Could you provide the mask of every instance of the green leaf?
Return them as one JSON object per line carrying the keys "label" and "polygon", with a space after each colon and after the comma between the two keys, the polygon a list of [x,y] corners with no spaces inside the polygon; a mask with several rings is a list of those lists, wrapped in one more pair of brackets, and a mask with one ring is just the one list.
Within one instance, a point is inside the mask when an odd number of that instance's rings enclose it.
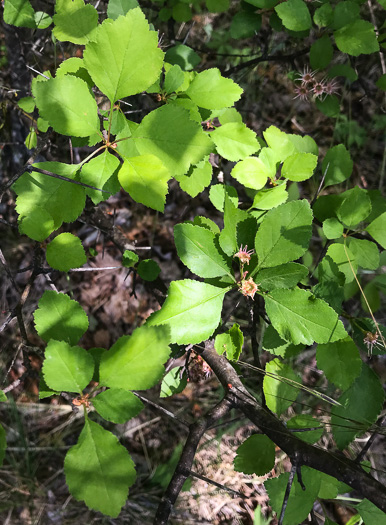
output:
{"label": "green leaf", "polygon": [[163,213],[166,200],[166,195],[168,191],[167,181],[171,178],[169,171],[164,165],[161,160],[152,154],[145,154],[137,157],[125,158],[124,162],[118,173],[118,178],[124,190],[128,192],[134,200]]}
{"label": "green leaf", "polygon": [[217,184],[212,186],[211,187],[209,193],[209,198],[214,207],[219,211],[222,212],[224,211],[225,196],[227,195],[236,208],[238,205],[238,197],[237,190],[232,186],[227,185],[223,184]]}
{"label": "green leaf", "polygon": [[340,144],[335,146],[328,151],[322,163],[322,172],[325,176],[324,187],[326,187],[343,182],[351,175],[353,168],[353,162],[349,153],[344,145]]}
{"label": "green leaf", "polygon": [[282,357],[286,357],[298,354],[305,347],[301,345],[296,346],[281,338],[277,332],[271,324],[267,326],[267,327],[264,333],[263,341],[262,345],[263,349],[271,353],[271,354],[278,355]]}
{"label": "green leaf", "polygon": [[[320,491],[319,489],[318,498],[325,499],[335,499],[339,492],[340,482],[335,478],[319,471],[319,476],[321,480]],[[334,525],[334,523],[329,521],[329,522],[325,521],[325,525]]]}
{"label": "green leaf", "polygon": [[31,126],[30,131],[25,140],[24,143],[27,148],[28,149],[32,149],[36,148],[37,144],[37,135],[36,130],[32,127]]}
{"label": "green leaf", "polygon": [[368,500],[364,499],[355,507],[366,524],[371,524],[373,523],[377,525],[386,525],[386,513],[381,510]]}
{"label": "green leaf", "polygon": [[229,256],[233,256],[240,249],[241,245],[246,246],[252,246],[256,235],[257,225],[256,220],[245,211],[238,209],[230,198],[226,196],[224,210],[224,227],[219,236],[219,243],[222,250]]}
{"label": "green leaf", "polygon": [[354,256],[349,249],[342,244],[332,243],[328,249],[326,254],[337,264],[339,271],[343,273],[345,277],[346,284],[352,282],[357,271],[357,266],[356,261]]}
{"label": "green leaf", "polygon": [[338,98],[334,95],[327,95],[324,99],[316,98],[315,103],[318,109],[325,115],[332,118],[337,118],[340,114],[340,102]]}
{"label": "green leaf", "polygon": [[184,73],[180,67],[176,64],[169,69],[165,75],[164,86],[164,90],[166,94],[170,94],[178,90],[184,81]]}
{"label": "green leaf", "polygon": [[19,223],[19,228],[20,232],[28,236],[32,239],[41,242],[47,238],[55,229],[53,217],[51,215],[46,209],[39,206],[31,209],[26,216],[21,216]]}
{"label": "green leaf", "polygon": [[346,25],[337,31],[334,32],[335,41],[338,48],[341,52],[346,53],[352,56],[358,56],[361,54],[370,54],[379,51],[379,46],[375,32],[374,27],[370,22],[360,19]]}
{"label": "green leaf", "polygon": [[48,290],[43,295],[39,301],[38,306],[34,313],[34,321],[37,332],[42,339],[47,342],[51,339],[62,340],[67,342],[71,345],[76,344],[88,328],[88,319],[86,314],[77,301],[71,300],[67,295]]}
{"label": "green leaf", "polygon": [[33,97],[29,96],[27,97],[23,97],[18,101],[17,105],[24,111],[28,113],[32,113],[34,111],[35,105],[35,101]]}
{"label": "green leaf", "polygon": [[[265,374],[263,382],[263,388],[267,406],[270,410],[279,415],[286,411],[296,399],[299,392],[298,389],[289,382],[294,381],[298,382],[301,380],[293,370],[291,366],[285,364],[277,358],[276,358],[266,364],[265,370]],[[281,377],[291,381],[280,380]]]}
{"label": "green leaf", "polygon": [[345,282],[345,277],[343,273],[339,271],[338,265],[334,262],[330,256],[326,255],[322,260],[317,267],[317,274],[320,282],[314,286],[312,290],[315,296],[324,300],[339,313],[341,312],[341,304],[344,298],[343,290],[343,286]]}
{"label": "green leaf", "polygon": [[255,196],[253,201],[252,208],[256,208],[262,210],[269,210],[278,206],[286,202],[288,198],[288,193],[286,190],[286,183],[282,183],[274,187],[258,191]]}
{"label": "green leaf", "polygon": [[386,74],[384,74],[380,76],[376,83],[376,86],[384,91],[386,91]]}
{"label": "green leaf", "polygon": [[377,242],[382,246],[382,248],[386,249],[386,212],[380,215],[367,226],[366,230],[373,238]]}
{"label": "green leaf", "polygon": [[337,30],[358,19],[360,15],[360,9],[359,5],[355,2],[348,0],[337,3],[334,10],[333,23],[333,29]]}
{"label": "green leaf", "polygon": [[138,265],[137,270],[138,274],[143,280],[148,281],[152,281],[156,280],[161,271],[161,269],[155,261],[151,259],[141,260]]}
{"label": "green leaf", "polygon": [[321,38],[317,39],[311,46],[310,53],[310,64],[312,69],[317,69],[321,70],[327,67],[331,61],[333,56],[333,47],[330,39],[328,35],[324,34]]}
{"label": "green leaf", "polygon": [[304,181],[312,176],[317,164],[317,156],[310,153],[296,153],[288,157],[287,157],[283,164],[281,173],[283,177],[288,179],[292,181]]}
{"label": "green leaf", "polygon": [[322,345],[318,345],[316,355],[318,367],[324,372],[328,380],[335,384],[339,388],[344,391],[348,389],[361,372],[362,365],[362,361],[357,347],[350,337],[338,341]]}
{"label": "green leaf", "polygon": [[188,175],[180,175],[175,177],[178,181],[182,190],[189,194],[193,198],[203,191],[210,184],[212,177],[212,166],[209,160],[204,159],[196,166],[192,166],[187,174]]}
{"label": "green leaf", "polygon": [[256,254],[258,255],[258,268],[272,267],[295,260],[304,254],[308,248],[309,242],[311,237],[312,223],[313,216],[309,204],[305,199],[300,201],[293,201],[282,205],[275,209],[269,211],[266,215],[258,230],[255,241]]}
{"label": "green leaf", "polygon": [[115,20],[122,15],[126,15],[128,11],[135,8],[139,6],[137,0],[109,0],[107,11],[107,15],[109,19]]}
{"label": "green leaf", "polygon": [[61,134],[78,137],[86,137],[99,133],[99,121],[96,102],[91,94],[87,85],[84,81],[77,77],[70,75],[66,75],[61,77],[50,79],[44,82],[37,82],[34,86],[32,90],[35,97],[40,116],[47,120],[54,130]]}
{"label": "green leaf", "polygon": [[[293,154],[297,152],[297,148],[291,135],[286,134],[274,126],[269,126],[263,133],[264,138],[268,145],[274,152],[276,156],[276,162],[278,161],[282,162],[288,157]],[[286,4],[280,4],[282,6]]]}
{"label": "green leaf", "polygon": [[140,399],[131,392],[121,389],[115,388],[111,388],[99,394],[92,399],[92,403],[98,413],[105,419],[117,424],[123,424],[138,415],[144,406]]}
{"label": "green leaf", "polygon": [[299,432],[294,432],[294,435],[303,441],[307,443],[314,444],[320,439],[324,432],[324,428],[317,419],[309,415],[305,414],[301,414],[293,417],[287,421],[287,428],[291,430],[298,429],[303,430],[309,428],[316,430],[303,431]]}
{"label": "green leaf", "polygon": [[169,357],[170,352],[169,343],[169,331],[166,327],[150,326],[148,322],[146,325],[136,329],[131,336],[121,336],[111,348],[111,349],[102,355],[100,367],[100,384],[114,388],[121,388],[127,390],[144,390],[150,388],[156,384],[162,376],[164,372],[164,364]]}
{"label": "green leaf", "polygon": [[3,463],[4,457],[5,457],[5,453],[7,446],[6,438],[6,434],[5,430],[1,424],[0,425],[0,467]]}
{"label": "green leaf", "polygon": [[222,355],[225,351],[228,359],[232,361],[237,361],[239,358],[241,353],[244,340],[243,334],[240,329],[240,327],[236,322],[227,332],[220,334],[216,335],[214,346],[218,354]]}
{"label": "green leaf", "polygon": [[122,256],[122,265],[127,268],[134,266],[134,264],[138,262],[139,258],[137,254],[129,250],[125,250],[125,251]]}
{"label": "green leaf", "polygon": [[[97,86],[109,99],[111,103],[119,99],[142,92],[157,80],[161,72],[163,60],[163,53],[158,47],[158,37],[157,32],[151,31],[143,13],[139,7],[128,11],[125,17],[120,17],[115,20],[107,19],[98,27],[94,41],[88,43],[84,51],[84,63],[89,73]],[[112,63],[115,67],[105,67]]]}
{"label": "green leaf", "polygon": [[170,285],[167,298],[160,310],[151,315],[147,322],[149,326],[160,325],[166,325],[170,328],[171,334],[170,342],[181,344],[197,344],[207,339],[212,335],[220,320],[221,313],[224,295],[231,287],[219,288],[206,283],[189,280],[184,280],[180,281],[173,281]]}
{"label": "green leaf", "polygon": [[230,0],[206,0],[206,4],[209,11],[214,13],[218,13],[223,12],[228,10],[230,5]]}
{"label": "green leaf", "polygon": [[160,397],[163,398],[169,397],[175,394],[179,393],[183,391],[187,384],[187,377],[184,367],[175,367],[168,372],[163,379],[161,384],[161,388]]}
{"label": "green leaf", "polygon": [[310,346],[314,341],[320,343],[326,343],[336,341],[347,336],[345,329],[336,312],[321,299],[317,299],[308,291],[300,289],[289,290],[283,289],[283,290],[278,289],[265,296],[266,310],[272,324],[282,338],[296,345],[302,343]]}
{"label": "green leaf", "polygon": [[325,235],[327,239],[336,239],[340,238],[343,234],[344,227],[343,226],[336,218],[332,217],[327,219],[323,222],[323,232]]}
{"label": "green leaf", "polygon": [[[301,469],[302,480],[307,490],[303,490],[296,476],[295,477],[291,489],[283,521],[283,525],[297,525],[303,522],[307,517],[313,506],[314,501],[317,497],[320,487],[320,479],[317,472],[310,468],[302,466]],[[277,477],[265,481],[264,484],[270,499],[270,505],[279,517],[281,510],[285,493],[288,483],[289,473],[285,473]]]}
{"label": "green leaf", "polygon": [[304,31],[310,29],[312,25],[312,20],[308,8],[306,4],[303,0],[287,0],[286,2],[282,3],[275,7],[276,12],[280,18],[284,26],[288,29],[292,31]]}
{"label": "green leaf", "polygon": [[[40,209],[46,210],[41,215],[41,221],[46,225],[41,229],[48,232],[49,226],[48,212],[54,220],[54,227],[50,233],[55,229],[60,227],[63,222],[73,222],[81,213],[85,204],[85,189],[78,185],[42,174],[35,172],[30,173],[25,172],[12,187],[18,196],[16,200],[16,209],[19,214],[21,219],[33,213],[33,221],[37,221]],[[38,168],[43,169],[74,180],[77,166],[64,164],[56,162],[41,162],[32,165]],[[70,202],[72,206],[63,206],[65,202]]]}
{"label": "green leaf", "polygon": [[11,25],[18,27],[22,27],[35,28],[36,24],[34,16],[34,10],[28,0],[4,0],[4,13],[3,15],[5,23]]}
{"label": "green leaf", "polygon": [[[84,183],[100,189],[109,189],[106,185],[109,180],[120,165],[119,160],[105,149],[100,155],[93,157],[90,161],[83,165],[80,174],[80,180]],[[86,191],[87,195],[91,198],[95,205],[110,196],[108,194],[87,188]]]}
{"label": "green leaf", "polygon": [[232,18],[232,22],[230,28],[230,36],[235,39],[249,38],[253,36],[260,31],[261,26],[262,22],[262,18],[260,14],[256,14],[252,12],[242,11],[237,12]]}
{"label": "green leaf", "polygon": [[210,135],[214,142],[218,152],[222,157],[228,160],[233,161],[241,160],[251,155],[260,149],[260,145],[256,138],[256,134],[243,123],[232,122],[223,125],[215,129]]}
{"label": "green leaf", "polygon": [[308,275],[308,269],[303,265],[296,263],[291,262],[274,267],[265,269],[258,271],[255,277],[255,280],[258,285],[265,290],[269,291],[282,288],[293,288]]}
{"label": "green leaf", "polygon": [[365,269],[377,270],[380,264],[380,258],[378,249],[375,243],[365,239],[357,239],[352,237],[348,239],[348,245],[350,250],[353,255],[358,266]]}
{"label": "green leaf", "polygon": [[165,61],[171,64],[177,64],[185,71],[189,71],[195,68],[199,64],[201,60],[200,56],[187,46],[183,44],[177,44],[167,50],[165,57]]}
{"label": "green leaf", "polygon": [[314,17],[313,16],[315,24],[321,27],[325,27],[331,25],[333,21],[333,10],[330,3],[328,2],[315,10]]}
{"label": "green leaf", "polygon": [[152,154],[159,158],[167,169],[174,175],[181,175],[187,172],[191,164],[196,164],[212,151],[212,143],[208,135],[206,135],[199,124],[190,120],[188,111],[178,106],[166,105],[153,111],[145,117],[132,135],[136,146],[142,155]]}
{"label": "green leaf", "polygon": [[71,268],[78,268],[87,262],[86,254],[79,238],[70,233],[62,233],[56,237],[47,245],[46,256],[48,264],[53,268],[67,273]]}
{"label": "green leaf", "polygon": [[275,464],[275,445],[267,436],[260,434],[253,434],[237,448],[237,455],[234,460],[234,470],[246,474],[254,474],[261,476],[271,471]]}
{"label": "green leaf", "polygon": [[328,75],[329,78],[333,78],[336,77],[341,76],[348,79],[350,82],[354,82],[358,79],[358,75],[355,70],[350,66],[347,64],[336,64],[329,68]]}
{"label": "green leaf", "polygon": [[217,68],[212,68],[197,74],[185,92],[197,106],[207,109],[220,109],[226,107],[231,107],[241,96],[243,92],[242,88],[237,85],[233,80],[223,77]]}
{"label": "green leaf", "polygon": [[43,375],[40,376],[39,387],[39,400],[41,399],[45,399],[54,395],[59,395],[62,393],[56,391],[49,388],[44,379]]}
{"label": "green leaf", "polygon": [[364,363],[362,363],[362,371],[353,384],[342,395],[337,401],[343,406],[339,407],[333,407],[331,421],[334,438],[337,445],[340,450],[344,449],[356,436],[365,432],[376,420],[382,408],[384,400],[384,391],[377,375]]}
{"label": "green leaf", "polygon": [[118,516],[128,496],[128,489],[134,482],[136,477],[135,466],[127,450],[119,442],[117,437],[94,422],[87,418],[83,429],[78,439],[78,443],[69,450],[64,461],[64,468],[67,484],[72,495],[79,501],[84,501],[89,508],[99,511],[114,518]]}
{"label": "green leaf", "polygon": [[261,170],[261,159],[254,157],[247,157],[247,158],[237,163],[231,171],[231,175],[239,182],[243,185],[248,188],[258,190],[264,187],[267,181],[267,176]]}
{"label": "green leaf", "polygon": [[371,201],[366,191],[356,186],[352,189],[344,192],[344,199],[343,201],[337,210],[337,216],[344,225],[352,229],[367,218],[371,211]]}
{"label": "green leaf", "polygon": [[41,11],[37,11],[34,15],[36,25],[37,29],[44,29],[50,26],[53,20],[52,19],[47,13]]}
{"label": "green leaf", "polygon": [[90,4],[85,5],[84,0],[56,0],[55,9],[56,13],[53,18],[54,23],[53,34],[59,41],[68,41],[77,44],[83,45],[94,38],[98,22],[98,14],[96,9]]}
{"label": "green leaf", "polygon": [[174,229],[174,238],[178,255],[182,261],[191,271],[199,276],[204,278],[219,277],[225,275],[231,275],[231,261],[223,256],[219,251],[215,243],[216,239],[215,234],[204,228],[186,223],[181,224],[177,224]]}
{"label": "green leaf", "polygon": [[8,400],[3,390],[0,390],[0,402],[4,402],[8,401]]}
{"label": "green leaf", "polygon": [[49,388],[60,392],[64,391],[81,393],[91,381],[94,373],[94,361],[91,355],[85,350],[78,346],[71,346],[64,341],[58,341],[51,339],[48,343],[45,352],[45,358],[42,369],[45,381]]}

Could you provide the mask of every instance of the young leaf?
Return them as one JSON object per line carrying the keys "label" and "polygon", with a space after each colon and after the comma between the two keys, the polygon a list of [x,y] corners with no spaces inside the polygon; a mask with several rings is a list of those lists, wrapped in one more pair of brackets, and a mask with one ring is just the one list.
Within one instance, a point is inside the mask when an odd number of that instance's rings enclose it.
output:
{"label": "young leaf", "polygon": [[328,380],[335,384],[339,388],[344,391],[347,390],[356,378],[361,373],[362,363],[358,349],[351,338],[347,338],[331,343],[318,345],[316,355],[318,368],[323,370]]}
{"label": "young leaf", "polygon": [[236,101],[240,98],[243,92],[242,88],[230,79],[223,77],[217,68],[213,68],[198,73],[185,92],[197,106],[207,109],[219,109],[233,106]]}
{"label": "young leaf", "polygon": [[185,223],[183,224],[177,224],[174,229],[174,238],[178,255],[182,261],[191,271],[199,276],[204,278],[219,277],[225,275],[231,276],[231,261],[221,254],[215,243],[217,238],[212,232],[204,228],[190,224]]}
{"label": "young leaf", "polygon": [[282,162],[288,157],[293,154],[297,152],[297,148],[292,137],[274,126],[271,126],[263,132],[264,139],[269,147],[274,153],[276,157],[276,162]]}
{"label": "young leaf", "polygon": [[305,31],[311,28],[312,22],[310,14],[306,3],[302,0],[288,0],[280,4],[274,9],[280,18],[284,26],[288,29],[292,31]]}
{"label": "young leaf", "polygon": [[236,322],[227,332],[220,334],[216,335],[214,346],[218,354],[222,355],[225,351],[228,359],[232,361],[237,361],[238,360],[242,350],[244,339],[243,334],[240,329],[240,327]]}
{"label": "young leaf", "polygon": [[366,230],[373,238],[377,242],[382,246],[382,248],[386,249],[386,212],[380,215],[367,226]]}
{"label": "young leaf", "polygon": [[140,413],[139,412],[143,409],[143,404],[141,400],[131,392],[121,389],[115,388],[111,388],[99,394],[92,399],[92,403],[98,413],[105,419],[117,424],[123,424]]}
{"label": "young leaf", "polygon": [[71,300],[67,295],[48,290],[43,295],[39,301],[38,306],[34,313],[35,328],[42,339],[47,342],[52,339],[67,341],[71,345],[75,345],[79,340],[88,327],[88,319],[86,314],[77,301]]}
{"label": "young leaf", "polygon": [[22,110],[28,113],[32,113],[34,111],[35,105],[35,101],[33,97],[29,96],[28,97],[24,97],[19,100],[17,104]]}
{"label": "young leaf", "polygon": [[282,205],[268,212],[258,230],[255,241],[256,254],[258,255],[258,268],[272,267],[295,260],[304,254],[308,248],[309,242],[311,237],[312,223],[313,216],[308,201],[302,200],[300,201],[293,201]]}
{"label": "young leaf", "polygon": [[102,356],[100,366],[100,384],[114,388],[121,388],[127,390],[144,390],[150,388],[155,385],[162,376],[164,372],[163,364],[167,361],[170,353],[169,343],[170,339],[168,330],[165,326],[159,327],[152,327],[147,324],[135,330],[131,336],[123,336],[119,338],[109,351],[105,352]]}
{"label": "young leaf", "polygon": [[276,358],[266,364],[266,374],[263,381],[263,387],[267,405],[269,409],[278,415],[280,415],[287,410],[296,399],[300,390],[284,380],[280,380],[281,377],[288,379],[292,381],[300,382],[300,379],[297,374],[293,371],[292,367],[283,363],[277,358]]}
{"label": "young leaf", "polygon": [[322,173],[325,174],[324,187],[326,187],[343,182],[351,175],[353,168],[353,162],[349,153],[343,144],[336,145],[328,151],[322,163]]}
{"label": "young leaf", "polygon": [[98,23],[98,13],[94,6],[90,4],[85,5],[84,0],[56,0],[55,9],[56,13],[53,18],[54,23],[53,34],[59,41],[66,41],[83,45],[95,37],[95,33]]}
{"label": "young leaf", "polygon": [[161,309],[150,316],[147,322],[149,326],[160,325],[166,325],[170,328],[171,334],[170,342],[181,344],[197,344],[210,337],[216,328],[220,320],[221,313],[224,295],[231,287],[219,288],[206,283],[190,280],[172,281],[168,292],[168,296]]}
{"label": "young leaf", "polygon": [[62,233],[53,239],[47,246],[46,256],[48,264],[53,268],[67,273],[71,268],[78,268],[87,262],[86,254],[79,238],[70,233]]}
{"label": "young leaf", "polygon": [[186,372],[182,372],[184,367],[175,367],[168,372],[163,379],[161,384],[161,388],[160,397],[165,398],[181,392],[183,391],[187,384],[187,377]]}
{"label": "young leaf", "polygon": [[67,483],[71,493],[77,500],[84,501],[89,508],[97,510],[114,518],[118,516],[122,507],[127,499],[128,489],[134,482],[136,477],[135,466],[126,448],[119,443],[117,437],[94,422],[87,418],[83,429],[78,439],[78,443],[69,450],[64,461],[64,469]]}
{"label": "young leaf", "polygon": [[296,345],[302,343],[310,346],[314,341],[320,343],[326,343],[336,341],[347,336],[346,332],[343,325],[335,311],[326,303],[323,300],[314,298],[310,292],[301,289],[285,290],[278,289],[271,292],[265,296],[266,310],[272,324],[282,338]]}
{"label": "young leaf", "polygon": [[191,164],[196,164],[212,151],[212,143],[209,137],[204,132],[199,124],[190,120],[188,111],[180,107],[171,105],[166,105],[153,111],[145,117],[132,135],[136,146],[142,155],[152,154],[159,158],[172,175],[181,175],[187,172]]}
{"label": "young leaf", "polygon": [[45,381],[49,388],[60,392],[64,391],[81,393],[91,381],[94,371],[94,361],[91,355],[85,350],[78,346],[71,346],[63,341],[58,341],[51,339],[47,345],[45,353],[45,358],[42,369]]}
{"label": "young leaf", "polygon": [[210,187],[209,194],[209,198],[214,207],[219,211],[224,212],[225,198],[227,196],[237,209],[238,203],[238,195],[236,189],[232,186],[227,185],[223,184],[216,184]]}
{"label": "young leaf", "polygon": [[364,363],[362,363],[362,371],[353,384],[342,395],[338,400],[342,407],[333,407],[331,421],[333,433],[337,445],[340,450],[345,448],[356,436],[365,432],[376,420],[382,408],[384,400],[384,391],[377,375]]}
{"label": "young leaf", "polygon": [[90,93],[89,89],[86,83],[81,79],[71,75],[66,75],[61,77],[50,79],[44,82],[37,82],[32,89],[40,115],[59,133],[70,136],[81,137],[87,137],[91,135],[98,134],[100,126],[99,121],[96,102],[94,98]]}
{"label": "young leaf", "polygon": [[[163,61],[163,52],[158,47],[158,36],[155,31],[151,31],[143,13],[139,7],[128,11],[125,17],[120,17],[115,20],[107,19],[98,27],[94,40],[86,45],[84,52],[84,63],[89,73],[97,86],[109,99],[111,103],[125,97],[139,93],[145,90],[159,78]],[[115,67],[105,67],[112,63]]]}
{"label": "young leaf", "polygon": [[235,206],[227,194],[225,198],[224,215],[224,229],[220,232],[219,242],[222,250],[229,256],[233,256],[239,249],[243,245],[252,246],[257,227],[256,220],[245,211],[237,208],[237,203]]}
{"label": "young leaf", "polygon": [[267,436],[260,434],[253,434],[237,448],[237,455],[234,460],[234,470],[246,474],[256,474],[257,476],[261,476],[269,472],[273,469],[275,462],[275,445]]}
{"label": "young leaf", "polygon": [[5,23],[11,25],[18,27],[22,27],[35,28],[36,24],[34,16],[34,10],[29,0],[4,0],[4,12],[3,17]]}
{"label": "young leaf", "polygon": [[[100,189],[110,189],[106,187],[107,183],[119,166],[120,165],[119,160],[105,149],[102,154],[98,155],[82,166],[80,173],[80,180],[84,183]],[[87,188],[86,193],[92,200],[96,204],[109,197],[109,194]]]}
{"label": "young leaf", "polygon": [[278,266],[258,271],[255,277],[255,280],[260,287],[268,291],[281,288],[293,288],[308,275],[308,269],[303,265],[291,262]]}
{"label": "young leaf", "polygon": [[260,149],[260,145],[256,138],[256,134],[243,123],[232,122],[216,128],[210,135],[217,148],[218,153],[227,160],[234,161],[242,160],[256,152]]}
{"label": "young leaf", "polygon": [[261,170],[261,166],[262,162],[260,158],[254,157],[249,157],[237,163],[232,170],[231,175],[241,184],[248,188],[258,190],[264,187],[267,181],[267,175]]}
{"label": "young leaf", "polygon": [[129,250],[125,250],[122,257],[122,264],[124,267],[129,268],[133,266],[138,262],[139,258],[137,254]]}
{"label": "young leaf", "polygon": [[308,179],[312,176],[318,160],[317,156],[310,153],[296,153],[288,157],[287,157],[283,164],[281,173],[283,177],[288,179],[292,181],[303,181]]}
{"label": "young leaf", "polygon": [[361,54],[370,54],[379,51],[379,46],[374,28],[373,23],[360,19],[346,25],[340,29],[334,32],[334,36],[336,44],[339,50],[352,56],[358,56]]}
{"label": "young leaf", "polygon": [[177,91],[184,82],[184,73],[179,65],[175,64],[169,69],[165,75],[164,85],[163,87],[166,94],[170,94]]}
{"label": "young leaf", "polygon": [[254,198],[253,203],[251,207],[261,210],[269,210],[273,208],[277,207],[286,202],[288,198],[288,193],[286,190],[286,184],[285,182],[276,186],[276,187],[264,189],[257,192]]}

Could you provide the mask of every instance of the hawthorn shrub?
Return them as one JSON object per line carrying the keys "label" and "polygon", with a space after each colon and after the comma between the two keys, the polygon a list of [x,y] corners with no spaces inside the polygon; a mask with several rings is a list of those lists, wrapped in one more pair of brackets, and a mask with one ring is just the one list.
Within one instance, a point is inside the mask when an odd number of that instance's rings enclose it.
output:
{"label": "hawthorn shrub", "polygon": [[[76,234],[61,231],[63,224],[75,222],[85,210],[89,223],[107,232],[122,252],[121,264],[156,290],[161,307],[129,335],[122,336],[109,348],[83,348],[80,342],[90,323],[82,305],[65,293],[46,289],[34,313],[34,329],[46,344],[40,382],[40,399],[61,394],[84,413],[84,425],[77,443],[68,450],[64,463],[65,480],[74,498],[111,517],[117,517],[136,478],[135,465],[127,449],[99,422],[123,423],[139,414],[146,399],[139,393],[161,383],[162,398],[183,391],[189,374],[188,360],[192,349],[198,354],[202,374],[213,372],[224,390],[222,400],[189,427],[189,435],[175,471],[156,514],[154,523],[166,523],[191,468],[197,447],[204,432],[236,409],[257,426],[257,431],[238,448],[233,468],[246,474],[265,475],[275,466],[275,444],[289,456],[292,470],[264,482],[271,503],[280,523],[296,525],[306,520],[316,501],[330,500],[353,489],[361,498],[350,504],[367,525],[385,521],[386,487],[374,477],[363,457],[381,428],[384,390],[368,356],[385,354],[386,331],[377,318],[385,286],[386,202],[380,190],[352,185],[353,160],[346,146],[338,143],[321,154],[313,137],[284,132],[279,125],[267,125],[258,137],[235,107],[244,91],[230,76],[241,69],[272,59],[269,49],[245,62],[238,57],[229,67],[200,69],[199,53],[178,40],[163,51],[156,24],[190,21],[204,10],[202,2],[156,1],[142,7],[134,0],[110,0],[105,10],[80,0],[57,0],[54,14],[35,10],[28,0],[4,0],[4,23],[30,29],[34,38],[43,30],[56,42],[69,43],[72,56],[33,77],[29,95],[18,99],[18,106],[33,122],[25,143],[36,155],[2,185],[2,196],[8,189],[15,193],[19,232],[45,251],[46,262],[33,267],[31,280],[48,268],[64,273],[87,264],[86,252]],[[250,39],[260,31],[283,32],[289,46],[299,45],[288,60],[307,55],[310,63],[289,75],[297,99],[311,99],[325,116],[338,117],[341,109],[337,77],[353,82],[361,76],[354,57],[379,53],[383,37],[363,2],[307,3],[302,0],[251,0],[232,5],[226,0],[206,0],[207,10],[232,14],[227,31],[233,40]],[[169,198],[168,185],[173,178],[191,199],[205,191],[221,218],[221,225],[205,215],[174,225],[175,251],[191,277],[170,282],[167,291],[155,260],[142,258],[108,220],[98,205],[122,189],[136,202],[158,212],[159,222]],[[72,147],[92,147],[91,153],[79,162],[35,159],[51,136],[70,138]],[[316,352],[317,367],[324,373],[327,394],[303,384],[293,365],[294,358],[309,349]],[[285,415],[302,390],[324,406],[324,418],[312,415],[306,407],[290,420]],[[255,388],[243,383],[241,355],[246,334],[251,336]],[[24,328],[22,314],[28,290],[2,326],[3,330],[16,316],[27,357],[37,351]],[[138,122],[128,119],[123,109],[146,92],[155,103]],[[222,311],[225,297],[230,297],[235,311],[242,300],[248,332]],[[319,444],[328,423],[337,450],[324,450]],[[349,447],[364,432],[371,436],[357,458]],[[349,300],[358,293],[364,310],[352,309]],[[165,364],[186,355],[186,365],[165,368]],[[227,166],[226,183],[220,181],[218,166]],[[385,89],[385,73],[375,79],[378,89]],[[7,437],[2,429],[0,441],[4,457]],[[2,392],[2,401],[13,388],[12,384]],[[152,25],[143,13],[148,9]],[[315,236],[320,244],[315,255]]]}

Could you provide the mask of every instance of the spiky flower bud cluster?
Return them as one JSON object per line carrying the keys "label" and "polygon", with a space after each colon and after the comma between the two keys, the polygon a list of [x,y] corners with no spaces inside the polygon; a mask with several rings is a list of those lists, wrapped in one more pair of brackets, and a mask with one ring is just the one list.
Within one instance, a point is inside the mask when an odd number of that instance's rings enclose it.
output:
{"label": "spiky flower bud cluster", "polygon": [[336,81],[332,79],[323,78],[319,79],[316,76],[318,71],[313,71],[306,67],[305,67],[302,73],[298,73],[297,83],[294,89],[295,95],[294,99],[298,98],[302,100],[307,100],[319,98],[323,100],[327,95],[331,95],[338,93],[339,87]]}

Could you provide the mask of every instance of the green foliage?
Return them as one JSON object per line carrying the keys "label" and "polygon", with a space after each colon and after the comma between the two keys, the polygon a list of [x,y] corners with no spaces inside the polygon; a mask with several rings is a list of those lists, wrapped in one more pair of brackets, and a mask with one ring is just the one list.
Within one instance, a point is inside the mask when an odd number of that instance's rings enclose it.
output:
{"label": "green foliage", "polygon": [[66,272],[73,268],[79,267],[86,263],[86,254],[79,238],[70,233],[62,233],[52,240],[47,247],[46,255],[48,264],[55,269]]}
{"label": "green foliage", "polygon": [[267,473],[274,467],[275,459],[275,445],[267,436],[258,434],[253,434],[241,445],[237,448],[237,455],[234,460],[234,467],[236,471],[245,473],[246,474],[255,474],[259,476]]}
{"label": "green foliage", "polygon": [[225,351],[227,358],[231,361],[237,361],[239,358],[242,350],[244,339],[243,333],[241,331],[239,326],[236,322],[228,331],[222,334],[217,335],[215,339],[214,346],[218,354],[222,355]]}

